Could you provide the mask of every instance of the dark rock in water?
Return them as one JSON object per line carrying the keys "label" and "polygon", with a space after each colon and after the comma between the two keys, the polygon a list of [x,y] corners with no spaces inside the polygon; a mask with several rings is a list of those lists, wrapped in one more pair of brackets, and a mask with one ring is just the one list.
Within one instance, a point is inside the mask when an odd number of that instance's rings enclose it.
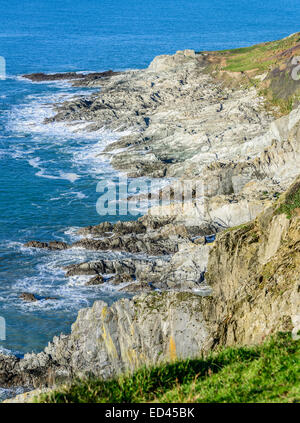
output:
{"label": "dark rock in water", "polygon": [[36,302],[42,300],[56,300],[59,298],[55,297],[37,297],[35,294],[23,292],[19,297],[25,301],[30,302]]}
{"label": "dark rock in water", "polygon": [[143,223],[139,221],[127,222],[119,221],[114,225],[113,230],[114,233],[119,235],[132,234],[130,233],[142,234],[146,233],[147,228],[146,227]]}
{"label": "dark rock in water", "polygon": [[32,241],[27,242],[29,243],[24,244],[25,247],[32,248],[46,249],[53,250],[64,250],[68,248],[69,248],[68,244],[64,242],[58,241],[52,241],[48,243],[46,242]]}
{"label": "dark rock in water", "polygon": [[104,279],[102,275],[98,275],[89,280],[86,284],[88,286],[95,285],[99,285],[104,283]]}
{"label": "dark rock in water", "polygon": [[69,265],[64,268],[66,271],[66,276],[68,277],[78,275],[98,275],[106,272],[106,267],[104,261],[100,261],[98,262],[85,263],[75,264]]}
{"label": "dark rock in water", "polygon": [[24,293],[26,292],[22,293],[19,297],[20,298],[27,302],[34,302],[38,301],[38,299],[34,294],[30,293]]}
{"label": "dark rock in water", "polygon": [[111,70],[103,72],[96,72],[87,74],[72,72],[60,73],[50,74],[40,73],[36,73],[21,75],[25,78],[30,80],[34,82],[42,82],[62,80],[78,80],[82,79],[88,82],[103,78],[107,78],[119,74],[119,72],[114,72]]}
{"label": "dark rock in water", "polygon": [[48,248],[52,250],[64,250],[68,248],[69,247],[67,243],[58,241],[52,241],[48,243]]}
{"label": "dark rock in water", "polygon": [[48,247],[48,243],[44,242],[34,241],[30,241],[26,243],[25,242],[24,247],[33,248],[47,249]]}
{"label": "dark rock in water", "polygon": [[135,280],[134,276],[131,275],[127,273],[122,273],[124,274],[118,274],[109,282],[115,285],[120,285],[118,284],[129,282],[133,282]]}
{"label": "dark rock in water", "polygon": [[151,234],[148,236],[141,234],[134,234],[119,236],[112,236],[114,237],[99,240],[93,239],[83,239],[72,244],[72,247],[78,247],[96,251],[106,251],[113,250],[134,253],[145,253],[153,255],[163,255],[178,252],[178,238],[169,239],[165,239],[159,234]]}
{"label": "dark rock in water", "polygon": [[88,226],[80,229],[78,232],[79,235],[91,235],[98,236],[96,235],[102,236],[113,231],[113,225],[109,222],[103,222],[98,225],[92,226]]}
{"label": "dark rock in water", "polygon": [[48,74],[42,73],[35,73],[22,75],[23,78],[29,79],[34,82],[52,81],[59,80],[65,80],[78,79],[82,77],[81,75],[76,73],[77,72],[69,72],[65,73]]}
{"label": "dark rock in water", "polygon": [[[146,253],[152,255],[165,255],[177,252],[179,243],[191,241],[189,233],[184,225],[175,225],[171,223],[153,230],[146,223],[139,221],[133,222],[119,222],[113,226],[113,236],[99,239],[84,238],[74,243],[71,247],[78,247],[93,250],[114,250],[135,253]],[[95,226],[84,230],[83,234],[91,234],[91,231],[95,231]]]}

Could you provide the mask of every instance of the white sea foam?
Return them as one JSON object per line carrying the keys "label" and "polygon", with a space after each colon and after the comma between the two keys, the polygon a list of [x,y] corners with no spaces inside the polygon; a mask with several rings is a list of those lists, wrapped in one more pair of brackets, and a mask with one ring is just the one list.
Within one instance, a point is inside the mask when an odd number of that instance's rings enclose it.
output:
{"label": "white sea foam", "polygon": [[78,235],[78,229],[79,231],[80,227],[68,227],[64,232],[65,235],[69,238],[70,242],[74,242],[80,239],[82,238],[80,237],[82,236]]}
{"label": "white sea foam", "polygon": [[[85,275],[66,278],[63,267],[73,263],[120,257],[123,253],[117,253],[90,251],[74,248],[62,251],[56,251],[46,252],[43,250],[24,248],[20,243],[11,242],[6,245],[10,248],[28,253],[40,255],[33,276],[25,276],[16,280],[12,286],[5,293],[5,301],[2,308],[7,311],[11,310],[12,304],[16,310],[22,311],[26,313],[31,312],[44,311],[63,311],[67,313],[76,311],[81,308],[87,306],[94,300],[101,298],[101,292],[105,293],[109,295],[118,292],[118,287],[109,285],[109,281],[103,285],[90,287],[85,285],[92,276]],[[33,302],[26,302],[19,297],[22,292],[29,292],[35,294],[39,299],[39,301]],[[46,297],[52,297],[57,298],[52,300],[46,300]],[[123,254],[124,258],[129,254]]]}
{"label": "white sea foam", "polygon": [[81,192],[76,192],[72,191],[68,194],[74,195],[76,198],[81,200],[87,198],[87,196]]}
{"label": "white sea foam", "polygon": [[10,388],[1,388],[0,386],[0,402],[4,401],[5,399],[12,398],[25,392],[29,389],[27,388],[28,389],[22,387]]}
{"label": "white sea foam", "polygon": [[[11,153],[12,157],[18,159],[27,158],[30,166],[39,169],[35,176],[51,179],[64,179],[74,182],[80,177],[80,173],[92,175],[96,176],[105,174],[111,176],[119,174],[110,167],[110,157],[102,154],[105,147],[109,144],[118,139],[121,134],[101,129],[97,131],[88,131],[87,128],[92,122],[53,122],[46,124],[44,123],[45,119],[53,116],[55,112],[52,107],[52,103],[59,103],[74,98],[74,91],[70,92],[64,91],[59,93],[27,96],[27,101],[12,108],[8,115],[8,120],[6,129],[12,133],[14,137],[18,136],[23,137],[27,134],[30,134],[29,142],[21,146],[17,145]],[[62,153],[63,158],[69,159],[69,166],[74,167],[79,171],[72,172],[56,169],[56,174],[48,171],[48,164],[43,160],[43,164],[38,157],[31,157],[35,151],[52,149],[55,148]],[[87,91],[78,91],[75,96],[86,95]],[[60,159],[57,163],[58,167],[62,164]]]}
{"label": "white sea foam", "polygon": [[67,286],[82,286],[86,284],[91,278],[93,276],[87,275],[75,275],[68,278]]}
{"label": "white sea foam", "polygon": [[0,345],[0,354],[6,355],[9,356],[14,355],[14,352],[11,350],[5,348]]}
{"label": "white sea foam", "polygon": [[36,176],[48,179],[54,179],[67,180],[73,183],[74,182],[79,179],[80,179],[80,176],[74,173],[66,173],[62,171],[59,171],[59,175],[51,175],[47,174],[45,169],[41,168],[40,169],[35,175],[37,175]]}
{"label": "white sea foam", "polygon": [[84,193],[75,191],[68,191],[70,192],[62,193],[61,193],[59,197],[53,197],[48,201],[61,201],[61,200],[66,198],[70,198],[71,200],[68,204],[72,203],[75,200],[82,200],[88,198]]}
{"label": "white sea foam", "polygon": [[0,354],[2,354],[8,356],[12,356],[17,355],[22,356],[22,353],[19,351],[9,349],[4,347],[0,345]]}
{"label": "white sea foam", "polygon": [[34,158],[28,160],[29,165],[33,167],[33,168],[37,168],[40,169],[40,165],[41,159],[38,157]]}

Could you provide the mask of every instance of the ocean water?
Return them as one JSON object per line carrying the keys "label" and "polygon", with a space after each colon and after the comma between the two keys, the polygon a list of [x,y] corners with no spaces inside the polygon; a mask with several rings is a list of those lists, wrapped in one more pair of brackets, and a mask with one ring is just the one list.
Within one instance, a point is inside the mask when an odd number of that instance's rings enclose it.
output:
{"label": "ocean water", "polygon": [[[33,72],[96,71],[112,69],[117,70],[146,67],[156,54],[173,54],[177,49],[191,48],[201,50],[232,48],[284,37],[299,30],[300,9],[297,1],[269,0],[261,1],[161,0],[54,0],[50,1],[36,0],[0,0],[0,56],[5,57],[7,65],[7,79],[0,81],[0,315],[6,319],[7,339],[0,342],[0,350],[22,354],[33,351],[40,351],[54,335],[69,331],[79,309],[91,305],[95,299],[103,299],[110,303],[121,296],[109,287],[92,288],[84,286],[86,277],[66,279],[62,267],[70,263],[111,256],[113,254],[72,250],[61,252],[34,251],[23,247],[23,243],[33,239],[44,240],[59,239],[69,242],[76,239],[76,229],[82,226],[95,224],[105,220],[96,213],[96,185],[99,180],[116,176],[108,161],[96,157],[108,143],[118,138],[118,134],[105,132],[87,133],[82,126],[71,127],[63,124],[44,125],[42,121],[53,113],[51,104],[77,95],[86,96],[93,90],[72,87],[66,83],[32,83],[21,78],[21,74]],[[18,297],[23,291],[32,292],[41,297],[57,297],[57,300],[26,304]]]}

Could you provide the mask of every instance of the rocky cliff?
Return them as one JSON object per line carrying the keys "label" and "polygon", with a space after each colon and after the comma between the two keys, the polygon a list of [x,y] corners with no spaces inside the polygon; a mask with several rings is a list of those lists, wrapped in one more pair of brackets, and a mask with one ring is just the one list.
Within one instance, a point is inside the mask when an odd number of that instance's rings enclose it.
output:
{"label": "rocky cliff", "polygon": [[166,360],[171,360],[199,355],[200,351],[208,348],[209,341],[209,333],[201,312],[201,297],[192,294],[176,293],[154,293],[148,295],[144,294],[130,300],[126,299],[118,301],[109,308],[103,301],[96,301],[92,307],[80,310],[78,317],[72,328],[71,334],[55,338],[41,354],[28,354],[21,360],[14,358],[0,357],[0,382],[2,386],[21,385],[50,385],[56,381],[69,379],[73,377],[93,375],[106,378],[125,371],[130,371],[145,364],[153,364]]}
{"label": "rocky cliff", "polygon": [[[272,109],[266,107],[267,94],[278,93],[276,81],[282,77],[280,69],[291,72],[291,60],[297,49],[292,48],[300,39],[297,33],[292,38],[259,47],[255,73],[241,67],[240,58],[245,67],[248,51],[197,54],[189,50],[155,58],[148,69],[79,79],[75,84],[101,87],[101,91],[84,100],[79,98],[57,106],[55,116],[50,120],[63,121],[83,120],[90,131],[103,128],[131,131],[105,150],[113,166],[133,176],[174,177],[169,185],[155,194],[159,200],[168,189],[174,192],[178,183],[187,178],[204,186],[200,197],[194,196],[183,205],[173,199],[171,204],[152,208],[146,215],[134,222],[103,223],[79,230],[80,240],[70,246],[61,242],[41,243],[33,240],[26,247],[52,250],[78,247],[101,251],[113,250],[121,253],[119,258],[70,265],[65,268],[66,276],[91,275],[90,285],[105,283],[108,274],[113,275],[109,281],[125,292],[144,292],[130,300],[124,299],[110,306],[98,300],[92,308],[81,310],[70,334],[56,337],[41,354],[27,354],[24,359],[0,356],[0,385],[50,385],[56,381],[91,375],[105,377],[164,360],[193,357],[224,345],[260,343],[268,334],[282,330],[291,330],[296,337],[299,327],[300,204],[299,179],[291,183],[299,173],[300,147],[300,108],[297,103],[282,116],[282,110],[272,97]],[[267,69],[262,52],[274,53]],[[292,83],[291,95],[296,96],[298,84]],[[218,236],[213,244],[208,235]],[[270,90],[263,95],[260,90],[264,87]]]}
{"label": "rocky cliff", "polygon": [[[207,280],[213,289],[214,297],[214,303],[207,318],[214,316],[218,334],[217,338],[220,345],[248,344],[259,343],[268,335],[277,331],[293,331],[295,337],[300,329],[300,220],[299,207],[300,179],[298,178],[288,191],[279,201],[269,207],[252,222],[221,234],[211,252],[208,267]],[[292,198],[297,198],[291,215],[285,213],[286,204],[293,204]]]}
{"label": "rocky cliff", "polygon": [[106,378],[119,373],[133,370],[144,364],[154,364],[161,361],[198,356],[220,346],[253,344],[262,342],[267,335],[280,331],[292,331],[296,337],[300,328],[300,278],[299,274],[300,256],[300,178],[287,191],[277,202],[267,208],[253,221],[240,227],[231,229],[220,234],[210,252],[208,263],[207,281],[212,288],[212,294],[206,298],[192,293],[172,292],[144,294],[131,299],[121,300],[109,307],[102,301],[95,302],[93,307],[81,310],[70,334],[56,337],[41,354],[27,354],[23,359],[1,357],[0,383],[7,386],[16,384],[45,385],[79,376],[100,376]]}

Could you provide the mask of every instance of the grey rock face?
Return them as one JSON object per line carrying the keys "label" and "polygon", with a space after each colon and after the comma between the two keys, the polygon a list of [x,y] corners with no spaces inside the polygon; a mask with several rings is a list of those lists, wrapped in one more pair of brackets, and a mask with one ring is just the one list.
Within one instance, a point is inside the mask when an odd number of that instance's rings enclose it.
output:
{"label": "grey rock face", "polygon": [[100,285],[104,283],[104,278],[100,275],[98,275],[94,277],[89,280],[89,281],[85,284],[89,286]]}
{"label": "grey rock face", "polygon": [[233,90],[212,79],[204,70],[206,63],[202,55],[197,55],[192,51],[184,51],[172,56],[162,56],[155,58],[147,70],[129,71],[99,82],[100,92],[90,97],[89,101],[73,100],[57,106],[57,114],[49,120],[91,122],[89,129],[94,130],[103,128],[121,131],[130,130],[132,134],[123,137],[117,142],[106,149],[112,154],[112,164],[115,168],[125,171],[132,176],[150,176],[157,177],[186,175],[188,177],[200,175],[204,166],[217,160],[232,159],[245,155],[247,150],[253,155],[260,151],[264,146],[255,139],[266,132],[272,119],[263,109],[262,102],[255,90]]}
{"label": "grey rock face", "polygon": [[155,294],[136,296],[131,300],[126,299],[118,301],[109,307],[103,301],[96,301],[92,308],[81,309],[69,335],[56,337],[41,354],[28,354],[21,360],[14,357],[0,356],[0,386],[27,385],[37,386],[42,385],[50,385],[55,381],[61,381],[77,376],[83,376],[92,375],[106,378],[124,371],[131,371],[144,364],[156,364],[162,361],[198,356],[202,350],[209,348],[210,342],[208,329],[202,318],[201,305],[201,297],[195,295],[180,293]]}

